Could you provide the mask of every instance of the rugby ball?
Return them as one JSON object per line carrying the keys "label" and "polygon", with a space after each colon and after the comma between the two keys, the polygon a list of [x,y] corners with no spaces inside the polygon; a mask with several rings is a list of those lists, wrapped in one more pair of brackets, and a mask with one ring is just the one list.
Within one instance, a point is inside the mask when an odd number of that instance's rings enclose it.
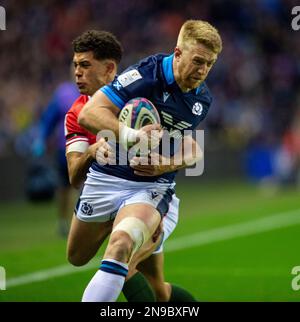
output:
{"label": "rugby ball", "polygon": [[128,101],[121,111],[119,115],[119,121],[123,123],[127,126],[134,129],[139,129],[144,126],[151,124],[160,124],[160,117],[158,112],[156,108],[151,101],[145,98],[138,97]]}

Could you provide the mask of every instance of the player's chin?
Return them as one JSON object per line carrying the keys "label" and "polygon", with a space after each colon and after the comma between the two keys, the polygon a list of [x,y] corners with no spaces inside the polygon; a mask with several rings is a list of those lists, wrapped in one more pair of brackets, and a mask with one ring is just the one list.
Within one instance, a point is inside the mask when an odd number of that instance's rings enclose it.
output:
{"label": "player's chin", "polygon": [[79,92],[80,92],[80,94],[84,95],[88,95],[89,92],[88,88],[85,84],[81,83],[77,83],[77,87]]}
{"label": "player's chin", "polygon": [[84,95],[88,95],[88,90],[84,87],[80,87],[82,88],[78,88],[78,89],[80,93],[80,94]]}
{"label": "player's chin", "polygon": [[190,86],[190,88],[196,89],[195,88],[199,87],[204,80],[205,79],[192,79]]}

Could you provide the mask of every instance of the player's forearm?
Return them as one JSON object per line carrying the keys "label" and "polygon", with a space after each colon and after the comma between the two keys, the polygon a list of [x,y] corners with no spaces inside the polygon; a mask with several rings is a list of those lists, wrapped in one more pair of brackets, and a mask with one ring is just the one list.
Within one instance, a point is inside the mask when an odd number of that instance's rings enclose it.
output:
{"label": "player's forearm", "polygon": [[197,161],[189,163],[188,163],[179,156],[174,156],[169,159],[169,164],[167,165],[160,166],[161,169],[161,173],[164,173],[177,171],[181,169],[183,169],[192,165]]}
{"label": "player's forearm", "polygon": [[92,133],[96,135],[103,130],[108,130],[112,131],[115,135],[118,140],[119,134],[119,122],[115,115],[109,110],[105,108],[99,108],[91,106],[91,108],[82,111],[79,116],[78,121],[79,125],[83,127]]}
{"label": "player's forearm", "polygon": [[175,171],[181,169],[192,166],[203,158],[203,151],[195,140],[191,138],[189,138],[182,146],[180,152],[174,155],[171,159],[171,163],[170,167],[172,170],[170,171]]}
{"label": "player's forearm", "polygon": [[171,172],[186,168],[187,167],[194,165],[197,161],[196,159],[192,159],[188,160],[191,162],[186,162],[184,159],[179,161],[180,160],[176,160],[175,162],[175,158],[172,157],[170,163],[170,171],[168,172]]}
{"label": "player's forearm", "polygon": [[79,115],[78,119],[78,123],[89,131],[95,134],[102,130],[111,130],[115,135],[118,140],[119,134],[119,128],[120,124],[117,117],[119,110],[116,106],[112,104],[110,100],[99,90],[85,105]]}
{"label": "player's forearm", "polygon": [[67,154],[68,165],[69,179],[70,183],[74,188],[79,189],[86,178],[86,175],[90,166],[94,159],[89,149],[86,152],[75,155],[75,157],[71,152],[69,156]]}

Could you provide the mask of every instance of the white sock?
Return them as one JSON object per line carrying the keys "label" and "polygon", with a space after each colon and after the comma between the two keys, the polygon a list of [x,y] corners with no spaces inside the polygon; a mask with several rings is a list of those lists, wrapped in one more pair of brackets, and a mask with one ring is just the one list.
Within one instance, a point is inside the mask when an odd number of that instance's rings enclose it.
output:
{"label": "white sock", "polygon": [[100,268],[93,277],[86,288],[83,295],[82,302],[112,302],[116,301],[123,287],[128,270],[128,265],[111,259],[106,259],[102,261]]}

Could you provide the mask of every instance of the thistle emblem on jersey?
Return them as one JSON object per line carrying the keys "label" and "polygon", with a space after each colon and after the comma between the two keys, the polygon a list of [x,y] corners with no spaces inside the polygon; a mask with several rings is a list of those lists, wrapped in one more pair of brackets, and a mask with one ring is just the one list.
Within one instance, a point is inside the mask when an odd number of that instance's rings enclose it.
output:
{"label": "thistle emblem on jersey", "polygon": [[197,115],[201,115],[203,110],[203,107],[201,103],[200,102],[196,102],[193,106],[192,111],[193,114]]}
{"label": "thistle emblem on jersey", "polygon": [[81,212],[85,215],[89,216],[92,215],[93,211],[93,209],[92,205],[88,204],[90,203],[84,202],[81,206]]}

